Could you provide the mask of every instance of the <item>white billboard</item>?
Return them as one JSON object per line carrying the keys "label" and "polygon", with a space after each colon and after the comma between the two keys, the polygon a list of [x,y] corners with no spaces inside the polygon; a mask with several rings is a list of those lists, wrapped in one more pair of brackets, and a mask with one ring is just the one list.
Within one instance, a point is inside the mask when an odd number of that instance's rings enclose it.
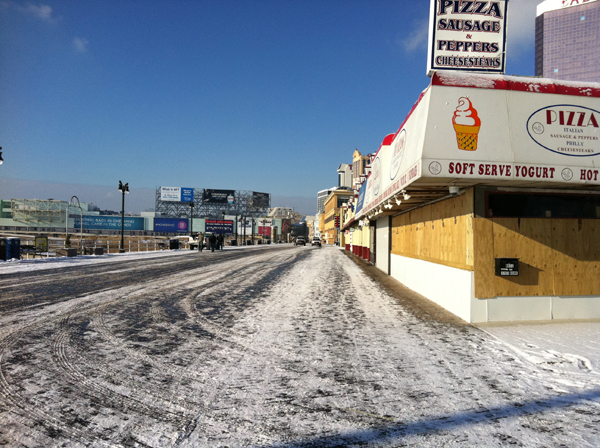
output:
{"label": "white billboard", "polygon": [[429,37],[427,71],[429,77],[436,70],[446,70],[503,74],[505,70],[506,29],[508,0],[489,1],[431,0],[430,11]]}
{"label": "white billboard", "polygon": [[184,202],[193,202],[194,198],[194,188],[170,187],[160,187],[161,195],[161,201]]}

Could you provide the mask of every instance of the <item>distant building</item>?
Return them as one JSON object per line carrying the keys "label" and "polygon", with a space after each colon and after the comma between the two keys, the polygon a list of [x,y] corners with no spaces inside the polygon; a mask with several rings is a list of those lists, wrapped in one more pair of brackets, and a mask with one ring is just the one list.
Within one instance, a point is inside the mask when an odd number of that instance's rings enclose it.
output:
{"label": "distant building", "polygon": [[325,211],[325,202],[328,197],[336,188],[330,188],[328,189],[319,191],[317,196],[318,202],[317,209],[317,213],[324,213]]}
{"label": "distant building", "polygon": [[321,236],[324,244],[334,244],[339,243],[339,226],[336,226],[336,220],[339,224],[341,217],[341,207],[354,197],[353,190],[338,189],[331,192],[325,202],[325,210],[322,217],[323,226],[319,224]]}
{"label": "distant building", "polygon": [[338,188],[353,188],[353,180],[352,165],[345,163],[339,165],[337,172],[338,174]]}
{"label": "distant building", "polygon": [[547,0],[537,6],[536,29],[535,74],[542,77],[571,81],[600,82],[600,47],[598,43],[600,39],[600,0]]}
{"label": "distant building", "polygon": [[371,159],[370,155],[363,156],[359,150],[355,149],[353,156],[352,173],[353,177],[352,184],[352,189],[357,184],[361,183],[361,176],[364,182],[364,180],[368,174]]}

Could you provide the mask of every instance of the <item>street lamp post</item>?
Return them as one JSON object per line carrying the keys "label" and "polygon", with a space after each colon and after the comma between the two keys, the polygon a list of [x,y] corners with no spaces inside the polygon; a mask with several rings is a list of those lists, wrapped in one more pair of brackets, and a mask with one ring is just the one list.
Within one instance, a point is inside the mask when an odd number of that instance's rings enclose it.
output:
{"label": "street lamp post", "polygon": [[121,246],[119,252],[120,253],[125,253],[124,242],[124,212],[125,194],[129,194],[129,190],[128,183],[125,183],[124,186],[120,180],[119,185],[118,192],[119,190],[122,194],[122,208],[121,235]]}
{"label": "street lamp post", "polygon": [[[193,241],[193,217],[194,201],[190,202],[190,236],[192,239]],[[191,246],[191,241],[190,244]]]}

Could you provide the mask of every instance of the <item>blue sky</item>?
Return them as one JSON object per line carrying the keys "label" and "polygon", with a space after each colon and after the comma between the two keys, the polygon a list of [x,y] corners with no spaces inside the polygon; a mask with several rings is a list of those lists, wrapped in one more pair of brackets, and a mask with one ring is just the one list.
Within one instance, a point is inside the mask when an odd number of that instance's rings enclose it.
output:
{"label": "blue sky", "polygon": [[[120,208],[118,195],[113,194],[119,179],[131,184],[131,212],[153,206],[155,186],[174,186],[265,191],[285,202],[308,197],[316,203],[316,192],[336,184],[338,164],[350,162],[355,147],[365,154],[376,151],[385,135],[395,132],[429,80],[426,73],[428,1],[382,0],[213,0],[46,0],[39,2],[0,0],[0,144],[5,162],[0,168],[0,199],[10,199],[20,192],[44,199],[51,193],[50,185],[68,184],[83,202],[95,202],[102,208]],[[534,25],[536,0],[510,0],[507,74],[534,75]],[[150,195],[137,205],[136,189]],[[106,188],[106,196],[91,194]]]}

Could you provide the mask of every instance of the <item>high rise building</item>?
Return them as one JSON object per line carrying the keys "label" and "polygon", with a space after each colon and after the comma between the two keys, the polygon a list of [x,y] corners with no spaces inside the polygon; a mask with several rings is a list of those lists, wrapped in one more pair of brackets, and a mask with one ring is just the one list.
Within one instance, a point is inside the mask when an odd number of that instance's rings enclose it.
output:
{"label": "high rise building", "polygon": [[535,74],[540,77],[574,81],[600,82],[600,25],[600,0],[547,0],[537,6],[536,31]]}
{"label": "high rise building", "polygon": [[352,165],[344,163],[339,166],[337,171],[338,175],[338,187],[343,187],[351,189],[353,188],[352,169]]}

